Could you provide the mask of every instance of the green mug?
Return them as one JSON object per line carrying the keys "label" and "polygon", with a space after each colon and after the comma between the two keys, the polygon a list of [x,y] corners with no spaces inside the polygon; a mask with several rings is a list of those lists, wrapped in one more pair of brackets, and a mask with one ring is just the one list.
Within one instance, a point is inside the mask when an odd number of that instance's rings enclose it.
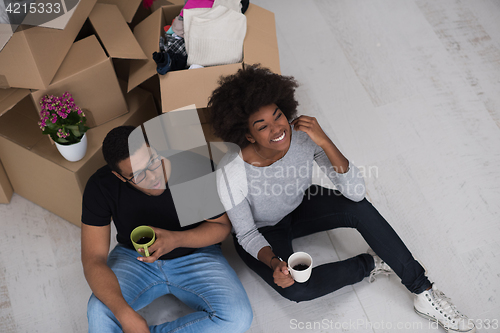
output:
{"label": "green mug", "polygon": [[[146,256],[146,257],[150,256],[148,249],[155,241],[155,232],[151,227],[147,226],[140,226],[135,228],[132,232],[130,236],[132,243],[134,247],[142,256]],[[138,251],[140,248],[144,249],[144,253]]]}

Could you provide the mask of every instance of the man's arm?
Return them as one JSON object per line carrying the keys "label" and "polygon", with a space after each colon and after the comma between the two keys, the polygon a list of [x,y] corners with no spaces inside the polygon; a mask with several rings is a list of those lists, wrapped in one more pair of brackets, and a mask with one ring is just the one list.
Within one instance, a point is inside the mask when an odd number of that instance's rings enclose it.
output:
{"label": "man's arm", "polygon": [[215,220],[207,220],[195,228],[183,231],[170,231],[163,229],[153,227],[157,239],[153,245],[148,249],[150,253],[155,252],[149,257],[138,257],[139,260],[146,262],[153,262],[163,255],[179,247],[195,248],[199,248],[215,244],[223,241],[229,234],[231,230],[231,224],[226,213]]}
{"label": "man's arm", "polygon": [[118,281],[114,273],[107,264],[107,260],[110,244],[110,225],[104,226],[91,226],[82,223],[81,230],[81,258],[85,277],[94,295],[110,309],[121,324],[124,332],[150,332],[146,322],[143,318],[130,307],[123,297]]}

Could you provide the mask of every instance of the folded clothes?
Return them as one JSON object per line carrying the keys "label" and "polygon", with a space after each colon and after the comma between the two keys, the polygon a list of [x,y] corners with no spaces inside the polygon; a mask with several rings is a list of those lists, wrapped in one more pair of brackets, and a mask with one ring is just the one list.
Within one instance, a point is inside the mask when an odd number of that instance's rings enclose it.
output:
{"label": "folded clothes", "polygon": [[188,55],[187,65],[198,64],[204,66],[210,66],[237,63],[241,61],[243,54],[243,43],[246,33],[246,16],[238,12],[231,10],[224,6],[217,6],[201,14],[191,17],[193,9],[185,10],[184,24],[186,48]]}
{"label": "folded clothes", "polygon": [[237,12],[240,13],[242,12],[242,5],[240,0],[214,0],[213,7],[220,6],[224,6]]}
{"label": "folded clothes", "polygon": [[185,10],[183,19],[184,25],[184,37],[186,41],[186,49],[189,54],[188,36],[190,35],[190,31],[191,21],[193,17],[201,15],[211,10],[210,8],[195,8],[191,9]]}

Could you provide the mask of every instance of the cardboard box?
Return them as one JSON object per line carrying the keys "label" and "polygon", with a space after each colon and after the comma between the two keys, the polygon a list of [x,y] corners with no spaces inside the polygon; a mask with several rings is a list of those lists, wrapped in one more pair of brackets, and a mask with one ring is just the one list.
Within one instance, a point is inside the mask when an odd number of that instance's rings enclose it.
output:
{"label": "cardboard box", "polygon": [[73,42],[97,0],[81,0],[70,19],[63,30],[41,27],[20,26],[7,43],[0,53],[0,88],[6,88],[13,87],[35,89],[43,89],[47,88],[71,47]]}
{"label": "cardboard box", "polygon": [[5,204],[9,203],[11,199],[13,194],[13,190],[9,180],[1,163],[0,161],[0,204]]}
{"label": "cardboard box", "polygon": [[233,74],[245,64],[252,64],[259,63],[275,72],[280,74],[279,58],[274,15],[275,14],[251,3],[245,14],[247,18],[247,33],[244,41],[243,62],[234,64],[170,72],[165,75],[158,75],[156,71],[156,64],[152,58],[152,53],[159,50],[159,38],[165,25],[170,23],[179,13],[183,6],[179,5],[165,6],[161,7],[134,28],[134,35],[149,59],[140,61],[131,61],[128,89],[130,90],[153,77],[158,77],[161,96],[162,112],[170,111],[191,104],[195,104],[197,108],[202,108],[207,106],[209,96],[217,86],[217,82],[220,76]]}
{"label": "cardboard box", "polygon": [[56,95],[61,96],[66,91],[71,93],[77,105],[86,111],[87,123],[90,127],[98,126],[124,114],[128,112],[127,105],[114,70],[111,59],[107,57],[96,37],[92,35],[73,44],[67,56],[58,71],[53,81],[48,88],[36,91],[31,94],[39,112],[40,110],[39,100],[45,95]]}
{"label": "cardboard box", "polygon": [[39,205],[74,224],[79,226],[81,217],[81,201],[84,188],[89,177],[99,168],[105,164],[101,149],[102,142],[105,136],[112,128],[122,125],[132,125],[137,126],[157,115],[151,94],[139,88],[127,94],[126,99],[130,112],[100,126],[91,129],[87,132],[88,146],[86,156],[79,162],[68,162],[60,155],[55,146],[51,145],[49,138],[41,133],[37,123],[38,114],[29,96],[25,97],[11,109],[0,116],[0,150],[2,154],[2,162],[15,192],[27,199]]}

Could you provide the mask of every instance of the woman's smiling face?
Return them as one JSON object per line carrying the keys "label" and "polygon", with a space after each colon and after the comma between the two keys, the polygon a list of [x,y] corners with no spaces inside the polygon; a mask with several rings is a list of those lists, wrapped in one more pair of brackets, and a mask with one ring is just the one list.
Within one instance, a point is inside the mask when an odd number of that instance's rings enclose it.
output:
{"label": "woman's smiling face", "polygon": [[256,113],[251,115],[248,121],[249,128],[249,132],[246,136],[249,141],[256,144],[262,149],[269,149],[279,151],[287,150],[290,144],[291,132],[290,134],[291,128],[286,117],[276,104],[271,104],[260,108]]}

